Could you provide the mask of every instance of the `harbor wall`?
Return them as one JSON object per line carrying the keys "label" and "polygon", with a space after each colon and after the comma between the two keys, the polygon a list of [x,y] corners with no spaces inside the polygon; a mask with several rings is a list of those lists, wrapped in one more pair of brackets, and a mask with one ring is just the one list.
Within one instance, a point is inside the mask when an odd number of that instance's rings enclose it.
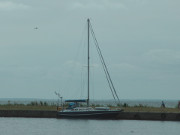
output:
{"label": "harbor wall", "polygon": [[[180,121],[180,113],[174,113],[156,112],[121,112],[117,117],[117,119],[128,120],[155,120],[172,121]],[[38,118],[57,118],[57,111],[47,111],[29,110],[0,110],[0,117],[21,117]]]}
{"label": "harbor wall", "polygon": [[24,117],[39,118],[56,118],[57,116],[57,111],[47,111],[31,110],[0,110],[0,117]]}
{"label": "harbor wall", "polygon": [[165,121],[180,121],[180,113],[173,113],[157,112],[121,112],[118,116],[117,120],[118,119],[131,120],[158,120],[162,121],[160,120]]}

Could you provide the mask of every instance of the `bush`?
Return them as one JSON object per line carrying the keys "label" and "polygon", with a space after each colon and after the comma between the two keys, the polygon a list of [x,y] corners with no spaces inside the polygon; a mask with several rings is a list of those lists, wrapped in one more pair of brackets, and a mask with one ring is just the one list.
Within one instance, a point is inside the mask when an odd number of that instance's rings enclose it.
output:
{"label": "bush", "polygon": [[126,102],[125,104],[124,102],[123,107],[129,107],[129,106]]}
{"label": "bush", "polygon": [[122,107],[122,105],[123,104],[119,103],[118,102],[117,107]]}
{"label": "bush", "polygon": [[133,106],[136,107],[146,107],[147,109],[148,106],[140,104],[138,105]]}
{"label": "bush", "polygon": [[106,105],[109,107],[114,107],[110,104]]}
{"label": "bush", "polygon": [[33,101],[29,104],[27,105],[29,106],[38,106],[38,102],[37,101]]}
{"label": "bush", "polygon": [[48,106],[48,103],[46,102],[44,102],[43,106]]}

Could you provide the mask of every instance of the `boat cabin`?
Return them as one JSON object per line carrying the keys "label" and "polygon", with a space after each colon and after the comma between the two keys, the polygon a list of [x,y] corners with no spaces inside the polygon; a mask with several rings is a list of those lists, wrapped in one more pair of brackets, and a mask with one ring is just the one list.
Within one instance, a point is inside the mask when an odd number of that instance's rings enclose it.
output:
{"label": "boat cabin", "polygon": [[65,109],[73,109],[79,107],[80,107],[80,103],[86,103],[88,101],[86,100],[66,100],[64,101],[69,103],[67,108]]}

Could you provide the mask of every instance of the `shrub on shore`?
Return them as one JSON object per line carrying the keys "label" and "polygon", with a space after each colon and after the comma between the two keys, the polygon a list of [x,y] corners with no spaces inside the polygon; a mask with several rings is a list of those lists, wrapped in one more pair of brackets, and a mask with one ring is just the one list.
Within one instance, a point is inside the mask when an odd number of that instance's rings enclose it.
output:
{"label": "shrub on shore", "polygon": [[26,105],[29,106],[49,106],[47,102],[39,101],[41,102],[33,101],[28,104]]}

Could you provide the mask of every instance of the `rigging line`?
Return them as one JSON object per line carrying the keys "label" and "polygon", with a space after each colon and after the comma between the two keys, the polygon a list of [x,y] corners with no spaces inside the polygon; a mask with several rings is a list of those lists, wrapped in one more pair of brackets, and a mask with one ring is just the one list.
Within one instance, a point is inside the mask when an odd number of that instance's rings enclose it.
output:
{"label": "rigging line", "polygon": [[92,28],[92,26],[90,23],[91,29],[91,31],[94,39],[96,43],[96,47],[97,46],[99,51],[102,58],[103,63],[105,67],[107,73],[112,86],[115,94],[119,102],[120,102],[119,98],[116,91],[111,78],[106,65],[102,54],[100,48],[98,44],[98,42],[95,36],[95,34]]}
{"label": "rigging line", "polygon": [[[92,97],[91,95],[91,103],[93,98],[94,101],[94,92],[95,88],[94,90],[95,86],[94,88],[95,81],[94,77],[95,79],[94,73],[95,75],[94,69],[92,64],[92,69],[90,65],[91,71],[90,69],[91,72],[90,73],[91,87],[91,91],[92,89],[91,93]],[[91,62],[94,63],[94,57],[91,57]],[[90,51],[90,55],[92,56],[93,55],[93,51]]]}
{"label": "rigging line", "polygon": [[[85,42],[86,40],[84,36],[86,31],[86,25],[84,25],[82,31],[80,33],[80,39],[78,40],[79,41],[74,44],[76,45],[77,43],[77,48],[73,51],[76,53],[73,53],[73,56],[71,62],[72,60],[72,63],[68,69],[67,72],[69,77],[66,79],[65,80],[64,84],[65,82],[65,84],[63,89],[67,89],[68,93],[72,93],[70,91],[73,89],[73,93],[72,91],[73,94],[70,94],[71,96],[76,93],[78,92],[75,90],[74,89],[75,84],[73,84],[71,82],[75,81],[77,83],[74,78],[74,75],[75,77],[78,73],[79,75],[79,72],[77,72],[78,66],[76,62],[78,61],[82,61],[83,63],[83,58],[85,58],[80,56],[82,55],[81,52],[85,52],[81,49],[84,49],[86,47],[85,44],[86,46]],[[67,85],[69,84],[71,83],[71,84],[73,85]],[[85,59],[84,60],[85,62]]]}
{"label": "rigging line", "polygon": [[[103,68],[104,71],[105,73],[106,79],[107,79],[109,86],[109,88],[110,88],[111,92],[115,101],[116,101],[116,98],[115,98],[113,90],[112,90],[112,87],[106,71],[105,66],[104,66],[102,58],[101,58],[99,50],[98,49],[95,41],[94,41],[96,46],[97,50],[100,57],[100,61],[101,61]],[[94,36],[91,29],[92,36]],[[94,37],[93,37],[94,40]],[[91,28],[92,29],[92,28]]]}
{"label": "rigging line", "polygon": [[101,59],[100,53],[98,49],[96,44],[97,44],[95,41],[95,37],[93,37],[94,36],[95,36],[92,32],[92,30],[93,32],[92,27],[90,23],[90,29],[93,39],[94,39],[94,42],[96,46],[98,53],[99,54],[101,63],[102,63],[103,69],[105,73],[106,78],[108,82],[109,86],[110,89],[114,99],[116,102],[116,100],[112,87],[109,79],[105,68],[103,62],[102,57]]}
{"label": "rigging line", "polygon": [[91,32],[96,46],[98,53],[100,57],[100,60],[102,64],[104,72],[105,72],[106,78],[108,82],[110,90],[111,90],[114,100],[116,101],[116,100],[113,90],[112,85],[108,76],[108,75],[107,71],[105,67],[105,63],[103,61],[103,57],[102,59],[101,53],[99,49],[96,41],[95,42],[95,37],[93,36],[95,36],[93,32],[92,33],[93,29],[92,31],[92,25],[91,27]]}
{"label": "rigging line", "polygon": [[[116,99],[111,85],[107,72],[104,65],[101,57],[100,58],[100,60],[102,64],[104,72],[105,72],[105,75],[108,82],[109,87],[113,96],[113,97],[116,102]],[[98,49],[98,51],[99,57],[100,55],[100,53]],[[97,46],[96,47],[97,49]]]}
{"label": "rigging line", "polygon": [[[98,45],[98,43],[97,46],[99,50],[100,54],[102,58],[103,64],[106,70],[106,72],[110,81],[112,87],[116,96],[116,97],[118,100],[119,102],[119,98],[114,87],[113,83],[108,70],[103,57],[100,49]],[[97,42],[97,40],[95,41]]]}
{"label": "rigging line", "polygon": [[93,29],[92,31],[92,25],[91,27],[91,31],[94,41],[95,44],[97,49],[98,55],[99,53],[101,64],[102,62],[103,69],[105,73],[107,81],[108,81],[109,87],[112,93],[114,99],[116,102],[116,99],[114,95],[114,93],[112,87],[112,83],[111,85],[110,80],[108,76],[107,71],[105,67],[105,63],[103,61],[100,50],[98,48],[97,42],[95,40],[95,36],[93,32],[92,33]]}
{"label": "rigging line", "polygon": [[83,72],[84,74],[83,67],[81,67],[81,89],[80,98],[83,98],[83,94],[84,84],[84,77]]}
{"label": "rigging line", "polygon": [[[110,79],[109,78],[105,67],[104,64],[103,60],[101,56],[100,51],[98,48],[97,44],[95,40],[95,39],[94,35],[95,36],[92,32],[92,30],[91,32],[93,36],[94,41],[99,55],[100,56],[100,60],[102,64],[104,72],[105,72],[106,78],[108,82],[110,90],[111,90],[114,100],[116,100],[115,96],[114,95],[114,94],[111,83],[110,84]],[[92,28],[91,27],[91,29],[92,29]]]}
{"label": "rigging line", "polygon": [[[105,75],[108,82],[109,87],[113,96],[114,100],[116,100],[112,87],[109,79],[108,76],[107,72],[104,65],[101,57],[100,58],[100,60],[102,64],[104,72],[105,72]],[[98,51],[99,57],[100,55],[100,53],[98,49]],[[97,46],[96,47],[97,49]]]}

